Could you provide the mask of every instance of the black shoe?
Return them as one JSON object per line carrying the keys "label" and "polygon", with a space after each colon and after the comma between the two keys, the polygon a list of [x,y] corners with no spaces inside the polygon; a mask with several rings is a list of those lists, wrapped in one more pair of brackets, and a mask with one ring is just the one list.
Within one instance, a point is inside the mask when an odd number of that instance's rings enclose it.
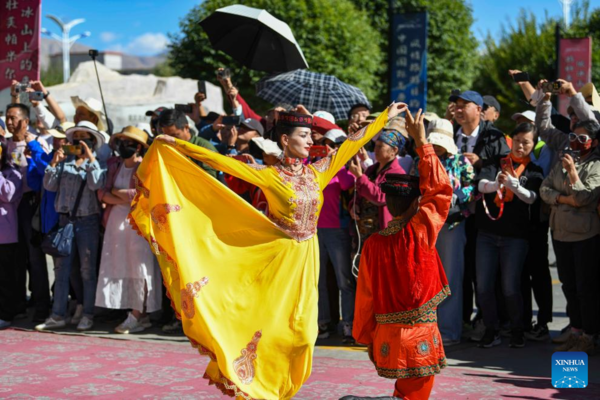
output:
{"label": "black shoe", "polygon": [[511,332],[511,337],[509,347],[514,348],[523,348],[525,345],[525,340],[524,336],[523,331],[519,329],[516,329]]}
{"label": "black shoe", "polygon": [[530,340],[542,342],[547,341],[550,339],[549,330],[547,326],[548,325],[545,325],[535,324],[533,328],[530,331],[525,333],[525,337]]}
{"label": "black shoe", "polygon": [[485,333],[478,346],[478,347],[485,348],[490,348],[501,344],[501,339],[498,331],[494,329],[488,328],[487,327]]}

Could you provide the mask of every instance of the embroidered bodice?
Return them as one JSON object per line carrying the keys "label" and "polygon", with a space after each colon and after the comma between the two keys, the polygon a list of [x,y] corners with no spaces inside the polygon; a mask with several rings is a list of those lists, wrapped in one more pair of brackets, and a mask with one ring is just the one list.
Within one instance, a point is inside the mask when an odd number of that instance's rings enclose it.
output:
{"label": "embroidered bodice", "polygon": [[308,167],[303,167],[303,173],[298,176],[294,176],[280,166],[272,167],[277,172],[282,184],[286,186],[291,193],[287,200],[289,208],[287,213],[281,211],[271,207],[272,202],[269,200],[269,207],[268,218],[274,223],[283,231],[295,240],[300,241],[306,240],[314,236],[316,232],[319,212],[321,208],[323,199],[322,192],[313,169]]}
{"label": "embroidered bodice", "polygon": [[379,118],[367,127],[349,135],[347,139],[337,151],[313,164],[303,166],[302,171],[295,174],[278,164],[274,166],[267,166],[255,164],[247,164],[232,158],[221,155],[178,139],[176,141],[177,150],[188,156],[201,161],[227,174],[234,176],[260,188],[263,192],[268,202],[268,210],[267,217],[279,229],[291,238],[299,242],[307,240],[315,236],[319,214],[323,203],[323,191],[329,182],[348,161],[352,157],[374,136],[382,129],[387,119],[387,112],[383,112]]}

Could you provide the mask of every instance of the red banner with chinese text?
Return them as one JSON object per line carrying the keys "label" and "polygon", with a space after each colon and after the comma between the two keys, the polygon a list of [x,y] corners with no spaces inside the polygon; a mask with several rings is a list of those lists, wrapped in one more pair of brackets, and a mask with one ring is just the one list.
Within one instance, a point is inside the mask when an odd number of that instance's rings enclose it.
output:
{"label": "red banner with chinese text", "polygon": [[[559,50],[559,77],[572,83],[575,90],[579,91],[583,85],[591,81],[592,53],[592,39],[589,37],[586,38],[570,39],[560,39]],[[568,96],[559,96],[559,111],[565,116],[569,102]]]}
{"label": "red banner with chinese text", "polygon": [[41,0],[0,0],[0,90],[10,87],[13,79],[24,83],[32,80],[39,80],[40,68],[40,35],[41,13]]}

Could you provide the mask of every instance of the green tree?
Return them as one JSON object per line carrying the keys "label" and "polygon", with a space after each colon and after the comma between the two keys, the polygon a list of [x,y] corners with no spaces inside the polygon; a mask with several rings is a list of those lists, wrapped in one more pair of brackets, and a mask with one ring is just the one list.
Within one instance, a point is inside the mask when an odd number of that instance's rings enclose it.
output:
{"label": "green tree", "polygon": [[[447,105],[449,95],[452,89],[466,90],[470,88],[477,71],[478,55],[477,49],[478,43],[471,31],[471,27],[474,22],[470,5],[465,0],[395,0],[392,5],[393,9],[389,9],[390,0],[352,0],[358,8],[368,13],[371,19],[371,25],[379,28],[380,35],[378,43],[385,54],[389,54],[389,13],[411,13],[427,11],[429,20],[428,33],[428,53],[427,58],[428,78],[428,110],[443,113]],[[385,68],[380,78],[388,87],[389,77],[388,63],[386,59]]]}
{"label": "green tree", "polygon": [[[380,40],[379,27],[372,27],[366,14],[356,9],[350,0],[330,0],[326,1],[314,0],[248,0],[237,2],[245,5],[266,10],[289,25],[303,51],[311,71],[334,75],[343,81],[358,87],[376,104],[386,104],[385,92],[386,82],[380,79],[385,69],[381,48],[376,45]],[[169,62],[176,73],[183,77],[210,80],[215,80],[215,72],[218,67],[227,66],[231,68],[234,75],[234,81],[243,96],[259,109],[266,110],[266,104],[256,99],[254,85],[265,73],[254,71],[244,68],[223,53],[214,50],[199,23],[216,9],[234,4],[233,0],[207,0],[192,9],[180,23],[181,33],[170,36],[171,40]]]}
{"label": "green tree", "polygon": [[46,69],[40,71],[40,78],[44,85],[48,87],[64,83],[63,82],[63,73],[62,66],[58,66],[54,65],[55,66],[50,66]]}
{"label": "green tree", "polygon": [[[562,26],[562,22],[556,19],[550,18],[546,15],[543,21],[539,21],[533,13],[522,10],[514,24],[503,26],[498,40],[488,34],[484,42],[485,47],[479,65],[480,66],[474,86],[480,93],[494,95],[502,105],[502,118],[496,124],[507,132],[511,130],[514,124],[509,118],[513,113],[532,108],[525,103],[523,94],[519,86],[515,84],[508,73],[508,69],[516,69],[528,72],[533,86],[541,79],[553,80],[557,78],[556,63],[556,26]],[[593,73],[592,80],[600,78],[600,9],[596,9],[590,14],[588,10],[588,2],[577,3],[573,13],[573,23],[568,30],[561,28],[561,37],[579,37],[592,36],[594,49],[593,56]]]}
{"label": "green tree", "polygon": [[152,69],[151,73],[154,75],[161,77],[169,77],[177,75],[175,71],[171,65],[170,61],[168,59],[158,64]]}

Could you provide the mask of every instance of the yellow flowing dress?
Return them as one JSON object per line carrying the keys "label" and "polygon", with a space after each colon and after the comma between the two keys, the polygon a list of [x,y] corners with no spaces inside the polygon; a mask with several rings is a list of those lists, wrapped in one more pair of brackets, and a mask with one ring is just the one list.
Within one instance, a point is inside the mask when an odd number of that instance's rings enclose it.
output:
{"label": "yellow flowing dress", "polygon": [[[247,164],[180,140],[174,146],[158,141],[151,146],[137,172],[137,194],[132,204],[130,223],[148,242],[158,258],[167,290],[177,317],[181,319],[184,331],[194,347],[211,359],[204,377],[228,395],[246,399],[287,399],[293,397],[310,375],[314,346],[318,332],[317,319],[319,252],[316,226],[323,199],[322,191],[328,183],[359,149],[382,129],[387,120],[387,110],[367,127],[350,136],[336,153],[304,168],[300,176],[292,176],[278,165],[269,167]],[[264,215],[189,160],[188,156],[259,187],[264,191],[269,205],[268,217]]]}

